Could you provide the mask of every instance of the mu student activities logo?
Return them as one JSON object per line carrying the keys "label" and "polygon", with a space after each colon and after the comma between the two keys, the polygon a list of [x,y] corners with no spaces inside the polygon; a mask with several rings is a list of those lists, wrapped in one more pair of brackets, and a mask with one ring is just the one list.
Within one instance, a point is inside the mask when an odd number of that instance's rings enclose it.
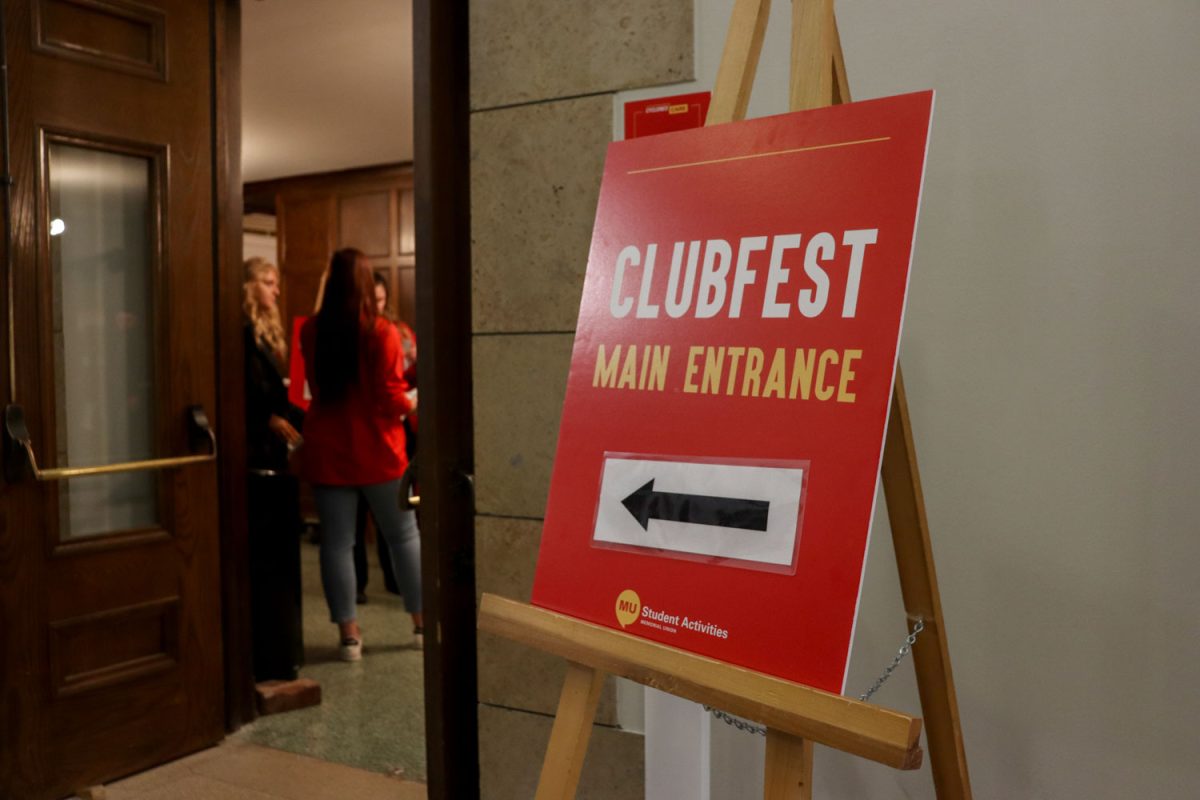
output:
{"label": "mu student activities logo", "polygon": [[675,634],[681,628],[719,639],[729,639],[729,631],[715,624],[643,606],[639,595],[632,589],[625,589],[617,597],[614,610],[618,622],[623,629],[636,622],[670,634]]}
{"label": "mu student activities logo", "polygon": [[626,589],[617,596],[615,611],[618,622],[624,628],[636,621],[641,613],[641,603],[639,595],[633,589]]}

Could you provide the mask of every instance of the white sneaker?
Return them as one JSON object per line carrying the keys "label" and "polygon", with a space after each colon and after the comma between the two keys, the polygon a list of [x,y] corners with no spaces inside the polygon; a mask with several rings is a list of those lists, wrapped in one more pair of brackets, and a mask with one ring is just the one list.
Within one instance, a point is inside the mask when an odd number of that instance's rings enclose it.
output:
{"label": "white sneaker", "polygon": [[422,650],[424,641],[423,631],[423,627],[415,627],[413,633],[413,649]]}
{"label": "white sneaker", "polygon": [[362,655],[362,642],[360,638],[347,637],[342,640],[340,646],[340,657],[342,661],[351,662],[361,661]]}

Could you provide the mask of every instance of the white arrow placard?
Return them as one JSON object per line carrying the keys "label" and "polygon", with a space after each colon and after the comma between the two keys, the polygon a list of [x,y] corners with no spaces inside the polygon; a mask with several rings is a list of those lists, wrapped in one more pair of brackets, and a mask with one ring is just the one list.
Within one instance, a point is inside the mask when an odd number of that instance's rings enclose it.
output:
{"label": "white arrow placard", "polygon": [[644,548],[668,555],[706,556],[758,563],[776,568],[793,566],[799,536],[807,464],[803,462],[786,466],[687,460],[673,461],[622,455],[605,457],[593,542],[602,544]]}

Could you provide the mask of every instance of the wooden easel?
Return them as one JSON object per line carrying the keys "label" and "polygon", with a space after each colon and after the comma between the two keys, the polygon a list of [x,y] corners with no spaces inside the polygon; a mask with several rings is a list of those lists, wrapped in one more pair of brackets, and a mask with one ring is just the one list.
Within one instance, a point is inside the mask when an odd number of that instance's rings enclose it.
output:
{"label": "wooden easel", "polygon": [[[767,726],[765,800],[808,800],[812,795],[812,745],[814,741],[901,769],[917,769],[922,759],[919,741],[921,719],[743,669],[549,611],[484,594],[479,615],[480,628],[566,658],[569,664],[537,791],[536,800],[570,800],[575,794],[605,674],[610,673],[698,702],[706,703]],[[897,373],[881,470],[905,608],[911,625],[919,617],[926,627],[912,650],[936,794],[939,800],[969,800],[971,793],[929,536],[902,376]],[[831,0],[793,0],[790,109],[801,110],[850,101],[849,88]],[[770,0],[736,0],[706,124],[710,125],[744,119],[769,14]]]}

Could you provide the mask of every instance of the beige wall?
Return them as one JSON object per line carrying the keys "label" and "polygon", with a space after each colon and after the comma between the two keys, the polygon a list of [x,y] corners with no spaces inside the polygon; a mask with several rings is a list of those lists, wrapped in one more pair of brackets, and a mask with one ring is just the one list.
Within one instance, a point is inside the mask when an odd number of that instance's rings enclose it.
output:
{"label": "beige wall", "polygon": [[[991,3],[935,0],[895,3],[837,0],[838,19],[853,94],[858,100],[933,87],[938,93],[901,351],[976,798],[1134,798],[1182,800],[1200,797],[1200,760],[1195,757],[1200,700],[1194,677],[1200,658],[1200,531],[1197,524],[1200,438],[1200,160],[1195,153],[1200,139],[1200,3],[1178,0]],[[870,549],[848,686],[855,693],[866,688],[897,649],[903,618],[886,516],[880,508]],[[900,773],[818,748],[814,796],[833,799],[934,798],[928,770]],[[785,111],[789,2],[775,2],[750,116]],[[720,762],[737,780],[713,780],[712,800],[761,797],[748,777],[761,756],[744,738],[731,737]],[[698,80],[711,82],[703,57],[717,47],[733,0],[697,0]],[[907,664],[877,696],[878,703],[916,712],[920,702]]]}
{"label": "beige wall", "polygon": [[[689,80],[692,76],[693,9],[691,0],[495,0],[471,4],[472,280],[477,506],[477,579],[479,590],[529,601],[575,323],[606,146],[611,137],[613,91]],[[563,662],[495,638],[479,637],[481,782],[483,798],[526,798],[532,796],[565,668]],[[642,736],[618,730],[612,685],[605,689],[581,785],[580,798],[638,798],[642,796]]]}
{"label": "beige wall", "polygon": [[[924,0],[912,4],[842,3],[840,21],[854,96],[866,98],[933,86],[938,93],[902,353],[934,541],[976,797],[1179,799],[1200,797],[1200,761],[1195,756],[1200,699],[1193,677],[1200,660],[1200,544],[1196,508],[1200,430],[1200,267],[1200,109],[1195,78],[1200,72],[1200,4],[1175,0],[993,3]],[[895,597],[886,526],[880,527],[868,568],[862,640],[852,685],[865,685],[895,645]],[[924,784],[844,764],[826,771],[833,796],[933,797]],[[914,704],[912,688],[889,694],[883,702]],[[861,791],[882,778],[887,790]]]}

